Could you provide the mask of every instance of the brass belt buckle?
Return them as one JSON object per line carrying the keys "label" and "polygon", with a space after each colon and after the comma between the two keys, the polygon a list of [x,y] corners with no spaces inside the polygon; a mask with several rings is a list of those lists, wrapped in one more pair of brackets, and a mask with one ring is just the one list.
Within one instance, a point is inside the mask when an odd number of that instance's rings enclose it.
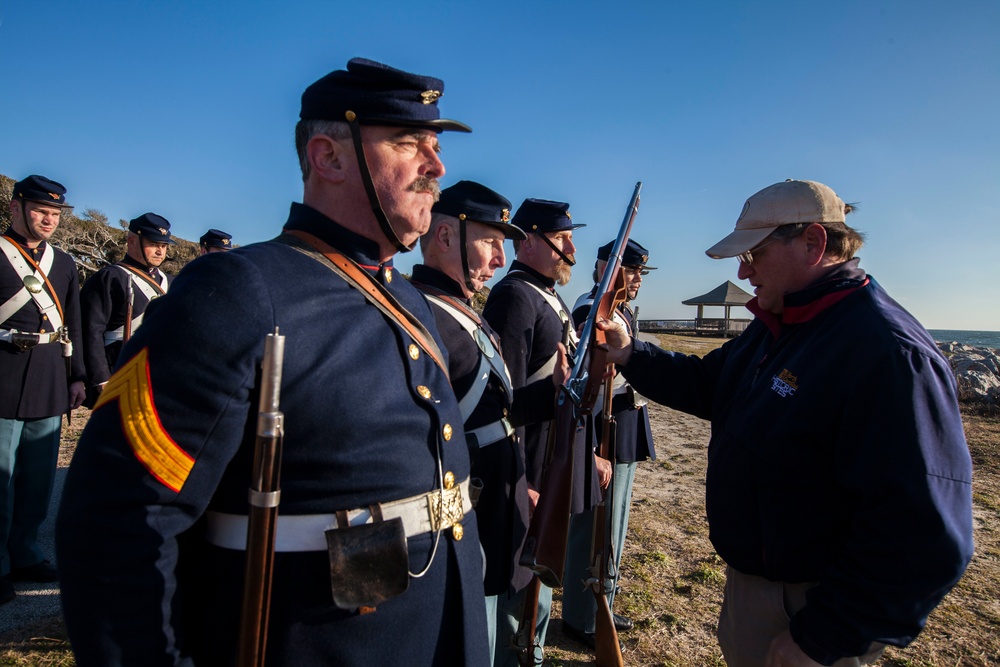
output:
{"label": "brass belt buckle", "polygon": [[442,491],[436,491],[428,494],[428,507],[430,514],[432,530],[437,531],[451,527],[454,539],[461,540],[464,532],[461,522],[464,518],[463,499],[460,486],[453,486]]}

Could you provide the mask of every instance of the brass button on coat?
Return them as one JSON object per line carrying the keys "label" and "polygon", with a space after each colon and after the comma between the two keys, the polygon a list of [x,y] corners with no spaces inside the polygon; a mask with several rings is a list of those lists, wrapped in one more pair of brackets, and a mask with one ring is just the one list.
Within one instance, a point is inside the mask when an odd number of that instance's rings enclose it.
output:
{"label": "brass button on coat", "polygon": [[408,350],[409,355],[413,360],[417,360],[420,355],[420,351],[418,346],[414,344],[410,344]]}
{"label": "brass button on coat", "polygon": [[431,396],[431,392],[428,387],[422,385],[418,385],[416,389],[419,395],[425,399],[429,399]]}
{"label": "brass button on coat", "polygon": [[464,535],[464,527],[460,524],[454,524],[452,527],[452,531],[453,537],[455,541],[461,541]]}
{"label": "brass button on coat", "polygon": [[452,437],[453,432],[452,428],[450,424],[446,424],[443,426],[442,433],[445,441],[449,441]]}
{"label": "brass button on coat", "polygon": [[445,489],[453,489],[455,482],[455,478],[454,474],[450,471],[445,473],[443,483]]}

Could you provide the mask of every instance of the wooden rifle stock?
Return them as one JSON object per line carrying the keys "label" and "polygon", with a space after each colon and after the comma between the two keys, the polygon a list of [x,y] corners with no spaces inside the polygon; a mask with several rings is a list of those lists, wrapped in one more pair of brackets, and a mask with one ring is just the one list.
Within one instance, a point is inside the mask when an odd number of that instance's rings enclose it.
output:
{"label": "wooden rifle stock", "polygon": [[249,493],[249,509],[244,586],[237,660],[238,667],[263,667],[265,658],[273,567],[276,523],[280,498],[280,474],[282,442],[284,431],[284,416],[278,409],[279,405],[284,345],[284,336],[279,335],[277,329],[266,337],[262,367],[260,398],[253,466],[253,476]]}
{"label": "wooden rifle stock", "polygon": [[523,667],[535,667],[536,663],[535,650],[539,648],[536,633],[538,605],[541,582],[537,575],[531,579],[526,590],[518,629],[513,639],[513,644],[517,652],[518,663]]}
{"label": "wooden rifle stock", "polygon": [[[591,563],[591,575],[587,582],[594,594],[597,607],[595,625],[595,645],[596,663],[598,667],[623,667],[623,660],[617,630],[614,624],[614,619],[605,590],[605,581],[613,574],[614,558],[610,525],[607,518],[606,501],[613,493],[615,480],[613,475],[606,494],[599,505],[594,508],[594,516]],[[603,418],[602,435],[598,454],[613,464],[616,457],[615,444],[617,424],[612,412],[613,390],[613,378],[609,375],[604,384]]]}

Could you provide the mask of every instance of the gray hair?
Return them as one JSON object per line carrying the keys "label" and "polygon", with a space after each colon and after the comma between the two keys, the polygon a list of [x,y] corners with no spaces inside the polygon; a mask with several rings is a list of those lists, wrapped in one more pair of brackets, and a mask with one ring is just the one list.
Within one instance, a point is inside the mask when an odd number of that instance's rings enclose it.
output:
{"label": "gray hair", "polygon": [[295,144],[302,174],[303,181],[307,180],[310,174],[311,168],[309,164],[306,148],[311,138],[317,135],[324,135],[338,141],[346,140],[351,138],[350,128],[346,122],[338,121],[307,119],[301,119],[297,124],[295,130]]}

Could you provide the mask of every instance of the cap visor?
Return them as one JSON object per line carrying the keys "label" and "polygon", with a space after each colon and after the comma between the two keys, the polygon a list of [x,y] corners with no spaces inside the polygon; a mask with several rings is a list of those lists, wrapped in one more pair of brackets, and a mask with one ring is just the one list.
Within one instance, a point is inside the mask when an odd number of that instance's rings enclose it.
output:
{"label": "cap visor", "polygon": [[770,235],[776,227],[766,227],[757,229],[735,230],[715,245],[705,251],[710,258],[718,259],[734,257],[753,248]]}

